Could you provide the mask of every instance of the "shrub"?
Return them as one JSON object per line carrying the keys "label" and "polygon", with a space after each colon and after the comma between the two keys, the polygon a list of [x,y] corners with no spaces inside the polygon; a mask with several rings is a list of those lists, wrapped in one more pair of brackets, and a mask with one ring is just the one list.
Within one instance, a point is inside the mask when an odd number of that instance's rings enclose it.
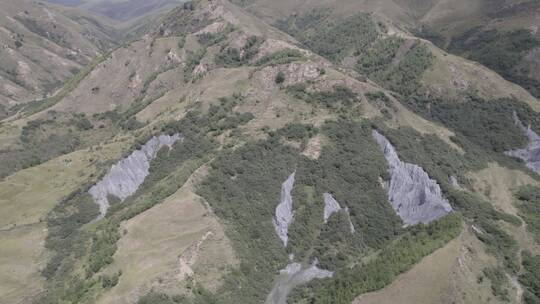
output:
{"label": "shrub", "polygon": [[357,94],[347,87],[346,86],[336,85],[332,91],[308,92],[305,84],[297,84],[286,87],[286,92],[295,98],[313,104],[323,106],[330,109],[337,110],[344,110],[350,112],[351,107],[357,104],[361,101]]}
{"label": "shrub", "polygon": [[206,48],[204,48],[197,50],[198,51],[188,53],[184,69],[184,77],[187,82],[191,79],[191,75],[193,71],[200,63],[206,54]]}
{"label": "shrub", "polygon": [[304,56],[300,51],[293,49],[282,49],[284,50],[277,51],[273,53],[266,55],[257,61],[255,65],[262,66],[266,66],[270,65],[272,66],[290,63],[291,62],[301,60]]}
{"label": "shrub", "polygon": [[224,29],[216,33],[204,33],[200,34],[197,36],[199,43],[206,47],[208,47],[219,43],[226,39],[227,39],[228,35],[233,31],[233,27],[229,25]]}
{"label": "shrub", "polygon": [[[264,41],[264,39],[258,36],[253,35],[248,38],[245,45],[240,50],[236,48],[226,47],[227,46],[222,47],[220,53],[217,54],[215,58],[215,62],[217,66],[230,67],[235,67],[244,64],[248,63],[259,51],[259,47]],[[239,55],[242,53],[242,56]]]}
{"label": "shrub", "polygon": [[276,76],[275,79],[275,83],[278,84],[282,84],[285,80],[285,74],[281,71],[279,71]]}

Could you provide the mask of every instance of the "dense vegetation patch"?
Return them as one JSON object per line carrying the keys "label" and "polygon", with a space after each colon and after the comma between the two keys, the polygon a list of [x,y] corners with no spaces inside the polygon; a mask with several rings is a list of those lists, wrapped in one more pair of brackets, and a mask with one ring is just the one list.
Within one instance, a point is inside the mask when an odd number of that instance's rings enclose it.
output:
{"label": "dense vegetation patch", "polygon": [[53,278],[56,274],[65,275],[73,265],[77,257],[83,256],[84,252],[84,246],[81,246],[80,239],[84,237],[79,229],[83,225],[88,223],[97,217],[99,210],[98,206],[87,192],[88,186],[80,189],[71,194],[67,197],[50,212],[47,218],[47,223],[48,233],[45,244],[46,248],[54,253],[54,254],[41,273],[48,279]]}
{"label": "dense vegetation patch", "polygon": [[291,62],[302,60],[304,57],[303,53],[298,50],[294,49],[287,49],[289,48],[277,51],[264,56],[258,60],[255,64],[258,66],[272,66],[290,63]]}
{"label": "dense vegetation patch", "polygon": [[430,41],[437,46],[442,49],[444,49],[446,45],[447,41],[445,37],[436,30],[431,27],[427,25],[421,25],[420,27],[413,29],[412,33],[416,36],[420,38],[425,39]]}
{"label": "dense vegetation patch", "polygon": [[455,101],[439,99],[430,99],[419,96],[408,98],[405,102],[410,108],[428,119],[438,122],[455,132],[457,136],[456,140],[465,145],[465,141],[469,141],[480,147],[485,151],[500,154],[504,151],[524,146],[527,141],[521,130],[515,124],[513,118],[514,110],[525,125],[531,125],[534,130],[538,132],[540,127],[540,116],[525,103],[512,99],[486,100],[474,95],[470,95],[459,101]]}
{"label": "dense vegetation patch", "polygon": [[381,39],[377,41],[369,48],[363,52],[357,64],[357,69],[363,73],[367,75],[371,75],[385,69],[393,62],[399,48],[406,41],[402,38],[398,37],[391,37]]}
{"label": "dense vegetation patch", "polygon": [[518,63],[523,53],[539,45],[539,43],[529,30],[521,29],[509,32],[500,32],[495,29],[484,31],[480,28],[476,27],[469,30],[460,36],[453,39],[450,44],[449,49],[454,52],[465,53],[498,72],[504,72],[510,69]]}
{"label": "dense vegetation patch", "polygon": [[359,104],[361,100],[360,97],[349,88],[345,86],[337,85],[330,91],[309,91],[306,84],[300,83],[302,84],[291,85],[286,88],[286,92],[290,95],[295,98],[316,106],[321,106],[333,110],[340,110],[343,112],[351,112],[352,107]]}
{"label": "dense vegetation patch", "polygon": [[217,303],[216,297],[205,289],[200,286],[189,287],[192,289],[192,296],[188,297],[183,295],[170,295],[163,293],[155,292],[151,292],[142,297],[138,300],[137,304],[212,304]]}
{"label": "dense vegetation patch", "polygon": [[253,3],[257,1],[255,0],[231,0],[231,3],[233,3],[243,7]]}
{"label": "dense vegetation patch", "polygon": [[519,263],[517,258],[518,244],[510,235],[500,228],[496,222],[485,219],[483,219],[478,222],[482,232],[476,234],[479,240],[481,240],[486,246],[488,252],[500,260],[508,271],[515,274],[519,271]]}
{"label": "dense vegetation patch", "polygon": [[451,52],[459,54],[481,63],[497,72],[507,79],[520,85],[527,89],[536,97],[540,97],[540,82],[536,79],[529,77],[529,72],[526,67],[519,67],[520,63],[530,50],[540,45],[540,41],[527,29],[520,29],[506,32],[502,32],[495,29],[483,30],[479,27],[475,27],[452,39],[448,48]]}
{"label": "dense vegetation patch", "polygon": [[215,62],[218,67],[237,67],[247,63],[259,52],[260,45],[264,42],[264,39],[258,36],[253,35],[248,38],[245,45],[239,50],[239,49],[227,46],[223,46],[220,51],[215,57]]}
{"label": "dense vegetation patch", "polygon": [[540,303],[540,255],[533,255],[529,252],[525,251],[522,254],[522,263],[524,271],[519,277],[519,281],[525,289],[523,295],[524,303],[527,304],[535,304]]}
{"label": "dense vegetation patch", "polygon": [[402,38],[390,37],[379,40],[371,47],[361,53],[356,69],[361,73],[366,75],[370,78],[386,88],[395,92],[403,96],[410,96],[417,92],[421,86],[420,80],[421,80],[425,71],[432,65],[433,57],[427,46],[420,42],[414,42],[409,48],[405,48],[400,54],[399,50],[407,43]]}
{"label": "dense vegetation patch", "polygon": [[336,62],[353,53],[358,52],[366,48],[378,38],[381,26],[375,23],[371,15],[366,13],[360,13],[341,20],[331,20],[330,15],[330,9],[320,8],[298,15],[292,15],[285,19],[277,21],[276,25],[278,28],[292,35],[300,42],[308,48],[324,57]]}
{"label": "dense vegetation patch", "polygon": [[[509,302],[508,279],[503,269],[496,267],[491,267],[483,269],[483,275],[489,280],[491,284],[491,288],[493,295],[501,299],[502,301]],[[483,280],[483,277],[480,277],[479,280]]]}
{"label": "dense vegetation patch", "polygon": [[269,136],[275,136],[276,134],[286,140],[295,142],[300,143],[300,150],[304,150],[306,146],[309,139],[318,134],[320,130],[312,125],[306,124],[290,123],[275,132],[271,132]]}
{"label": "dense vegetation patch", "polygon": [[[240,267],[225,277],[225,286],[216,293],[218,303],[263,302],[271,288],[274,276],[268,276],[285,266],[287,254],[294,253],[297,260],[306,263],[318,259],[321,267],[335,270],[338,278],[315,282],[301,289],[292,299],[300,299],[324,303],[343,303],[364,290],[381,287],[387,284],[398,274],[409,268],[422,257],[439,247],[458,234],[461,229],[460,218],[453,216],[428,226],[416,226],[404,230],[400,221],[387,200],[385,190],[380,186],[379,177],[387,176],[387,164],[371,136],[371,125],[344,121],[326,123],[319,131],[330,141],[323,149],[319,160],[312,160],[300,155],[299,150],[282,143],[282,140],[303,142],[318,131],[312,127],[293,124],[275,132],[270,132],[268,139],[255,143],[249,143],[235,150],[222,154],[213,162],[211,172],[201,188],[200,194],[207,199],[218,216],[224,219],[230,229],[228,233],[241,261]],[[289,245],[284,249],[273,228],[271,221],[280,197],[281,184],[293,171],[297,172],[293,193],[295,216],[289,230]],[[322,195],[325,191],[331,193],[342,206],[349,209],[349,215],[342,210],[331,216],[327,224],[323,222],[323,204]],[[361,261],[372,250],[381,250],[375,262],[364,265]],[[357,231],[353,234],[350,230],[349,218]]]}
{"label": "dense vegetation patch", "polygon": [[[387,165],[375,142],[371,139],[371,125],[344,121],[327,123],[321,130],[330,143],[324,147],[318,160],[302,158],[297,166],[297,181],[293,196],[295,200],[295,220],[290,227],[290,246],[286,249],[299,257],[309,257],[308,261],[317,258],[324,269],[337,269],[349,265],[365,253],[366,248],[379,248],[401,232],[401,222],[388,202],[385,191],[380,187],[379,178],[387,176]],[[344,212],[330,218],[328,224],[324,225],[322,220],[323,200],[323,193],[331,193],[338,202],[349,209],[350,219],[357,232],[351,234],[347,216]]]}
{"label": "dense vegetation patch", "polygon": [[460,233],[462,226],[460,218],[455,215],[450,215],[428,225],[419,225],[411,227],[409,231],[394,242],[385,247],[366,263],[362,263],[351,268],[347,268],[335,273],[333,280],[316,280],[301,288],[297,288],[289,298],[288,303],[324,303],[333,304],[350,303],[360,294],[381,289],[392,281],[398,275],[408,270],[425,256],[441,247]]}
{"label": "dense vegetation patch", "polygon": [[[498,73],[508,80],[513,82],[525,88],[534,96],[540,97],[540,81],[534,76],[530,75],[535,73],[527,64],[526,56],[534,49],[540,46],[540,42],[529,29],[519,29],[508,31],[502,31],[495,29],[486,29],[479,26],[470,29],[454,37],[448,42],[445,37],[436,30],[426,25],[424,25],[412,31],[416,36],[429,40],[441,48],[445,49],[450,52],[481,63],[491,69]],[[535,0],[497,8],[493,4],[493,12],[489,14],[494,18],[503,18],[508,15],[515,14],[520,10],[524,11],[537,9],[538,4]]]}
{"label": "dense vegetation patch", "polygon": [[532,186],[523,186],[518,190],[517,195],[517,206],[519,210],[519,216],[525,221],[527,229],[536,238],[536,242],[540,243],[540,188]]}
{"label": "dense vegetation patch", "polygon": [[[520,220],[514,217],[494,210],[490,203],[475,195],[462,190],[453,189],[448,180],[450,175],[460,176],[460,172],[465,172],[481,168],[486,165],[486,158],[479,158],[473,152],[463,155],[443,142],[437,136],[423,136],[410,129],[399,129],[395,130],[385,129],[385,133],[395,146],[403,160],[423,166],[431,176],[437,179],[453,205],[465,219],[477,225],[483,232],[477,235],[481,241],[485,243],[489,252],[498,258],[509,272],[514,273],[518,272],[517,257],[517,243],[512,237],[498,227],[497,221],[503,220],[519,226]],[[417,262],[408,263],[415,258],[417,250],[421,259],[421,250],[426,244],[425,240],[420,241],[404,237],[397,242],[397,248],[392,246],[388,248],[383,247],[383,251],[378,258],[369,262],[365,265],[357,266],[349,271],[337,271],[334,280],[316,281],[296,290],[289,300],[290,303],[349,303],[359,294],[379,289],[389,283],[396,274],[406,270]],[[503,298],[507,297],[503,283],[500,279],[500,272],[488,271],[486,274],[492,282],[492,286],[496,295]],[[448,234],[449,240],[460,232],[452,225],[444,227],[442,235]],[[459,221],[454,215],[443,219],[434,225],[447,221]],[[405,253],[403,259],[393,254],[392,249]],[[433,240],[438,247],[445,242],[438,243]],[[421,225],[413,228],[421,230]],[[462,182],[467,180],[461,177]]]}
{"label": "dense vegetation patch", "polygon": [[231,25],[227,25],[224,29],[216,33],[204,33],[197,35],[197,38],[200,44],[206,47],[208,47],[219,43],[226,39],[228,36],[234,29]]}
{"label": "dense vegetation patch", "polygon": [[272,223],[272,218],[280,196],[282,182],[295,170],[298,151],[288,146],[280,144],[277,137],[257,143],[249,143],[237,150],[223,153],[212,163],[212,168],[207,179],[201,186],[199,194],[207,200],[216,214],[230,225],[228,235],[241,262],[240,267],[225,278],[225,285],[219,294],[225,303],[250,303],[263,302],[273,280],[272,274],[276,273],[287,261],[287,256],[280,241],[275,233]]}
{"label": "dense vegetation patch", "polygon": [[50,111],[42,118],[30,121],[23,127],[17,145],[4,147],[0,148],[0,178],[5,177],[19,170],[35,166],[54,158],[100,142],[114,135],[117,130],[110,120],[101,120],[90,118],[83,114],[67,114]]}
{"label": "dense vegetation patch", "polygon": [[433,57],[427,47],[419,41],[402,48],[405,40],[398,37],[391,37],[381,38],[380,33],[386,30],[384,25],[376,23],[373,19],[372,15],[364,13],[357,14],[342,20],[336,20],[331,17],[331,10],[323,8],[318,8],[303,14],[295,14],[277,22],[276,26],[290,34],[300,41],[304,46],[334,62],[339,62],[347,56],[353,56],[357,58],[356,71],[371,78],[387,88],[407,97],[416,92],[420,86],[420,81],[424,72],[431,66]]}

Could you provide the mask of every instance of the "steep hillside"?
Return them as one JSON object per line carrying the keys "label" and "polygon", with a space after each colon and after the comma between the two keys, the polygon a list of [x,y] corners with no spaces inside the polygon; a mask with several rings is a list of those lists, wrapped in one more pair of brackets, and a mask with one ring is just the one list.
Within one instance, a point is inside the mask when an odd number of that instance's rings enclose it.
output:
{"label": "steep hillside", "polygon": [[396,1],[392,0],[374,1],[367,0],[361,1],[276,1],[252,0],[254,1],[236,1],[271,24],[299,14],[305,22],[307,16],[318,10],[323,11],[335,20],[362,12],[372,12],[391,21],[394,25],[415,35],[430,40],[437,45],[451,52],[481,63],[498,73],[508,80],[514,82],[528,90],[534,96],[539,97],[540,77],[538,73],[538,54],[540,46],[539,22],[538,17],[540,5],[537,1],[505,0],[497,1],[480,0],[468,1],[429,0],[413,1]]}
{"label": "steep hillside", "polygon": [[127,21],[148,15],[166,11],[186,1],[180,0],[109,0],[46,0],[49,2],[68,6],[77,7],[109,18],[121,22]]}
{"label": "steep hillside", "polygon": [[7,110],[15,111],[13,107],[35,100],[41,99],[54,94],[59,87],[100,54],[107,51],[118,42],[117,37],[113,29],[90,16],[72,11],[66,11],[62,8],[35,1],[25,0],[21,1],[1,1],[0,9],[3,13],[0,17],[0,42],[2,46],[0,53],[0,117],[5,117]]}
{"label": "steep hillside", "polygon": [[540,34],[538,30],[540,23],[537,17],[540,12],[540,4],[536,1],[500,1],[494,4],[490,1],[481,1],[471,16],[462,15],[458,12],[451,14],[428,13],[421,20],[421,28],[417,31],[418,35],[425,37],[446,48],[453,53],[458,54],[479,62],[499,73],[507,79],[524,87],[537,97],[540,97],[540,81],[538,57],[540,49]]}
{"label": "steep hillside", "polygon": [[177,0],[162,0],[144,1],[140,0],[118,1],[109,1],[91,1],[84,3],[81,7],[95,13],[120,21],[126,21],[144,16],[150,14],[166,11],[185,1]]}
{"label": "steep hillside", "polygon": [[235,1],[249,10],[225,0],[200,0],[183,3],[145,26],[145,35],[102,56],[50,98],[28,104],[0,124],[0,174],[0,234],[0,303],[126,303],[151,304],[266,303],[272,304],[303,303],[534,303],[539,298],[537,268],[540,251],[537,222],[540,181],[535,165],[540,126],[540,103],[530,93],[481,65],[451,54],[411,34],[415,18],[430,14],[442,3],[414,1],[344,1],[334,7],[331,2],[267,1]]}

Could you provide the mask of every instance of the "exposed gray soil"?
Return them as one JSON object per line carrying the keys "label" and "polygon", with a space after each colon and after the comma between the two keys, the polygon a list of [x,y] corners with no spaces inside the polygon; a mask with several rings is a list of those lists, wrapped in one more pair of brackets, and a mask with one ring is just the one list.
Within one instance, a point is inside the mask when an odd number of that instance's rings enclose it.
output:
{"label": "exposed gray soil", "polygon": [[414,225],[420,223],[428,223],[444,216],[451,212],[452,208],[447,199],[443,197],[440,187],[435,180],[431,179],[425,171],[420,167],[414,164],[405,163],[400,160],[397,153],[391,143],[381,134],[374,130],[372,136],[378,143],[389,165],[389,172],[391,177],[388,189],[388,198],[396,212],[406,225]]}
{"label": "exposed gray soil", "polygon": [[104,176],[102,180],[95,185],[89,190],[89,194],[93,197],[94,201],[99,205],[100,213],[99,219],[104,217],[110,205],[108,199],[109,195],[114,196],[122,200],[133,194],[145,180],[149,173],[150,163],[156,156],[158,151],[165,146],[171,148],[174,143],[183,139],[181,134],[165,135],[156,136],[151,139],[139,150],[135,151],[125,158],[121,160],[116,164],[112,166],[108,174]]}
{"label": "exposed gray soil", "polygon": [[333,272],[321,269],[316,266],[316,262],[308,267],[303,266],[299,263],[291,263],[281,270],[274,286],[265,303],[268,304],[286,304],[288,295],[295,287],[309,282],[314,279],[319,279],[328,278],[333,276]]}
{"label": "exposed gray soil", "polygon": [[530,126],[526,127],[524,125],[518,117],[516,112],[514,112],[514,119],[515,123],[522,131],[525,136],[529,139],[529,143],[525,148],[506,151],[505,154],[509,156],[521,159],[525,162],[526,166],[538,174],[540,174],[540,137],[532,130]]}
{"label": "exposed gray soil", "polygon": [[277,234],[282,241],[285,247],[287,246],[288,238],[288,228],[293,219],[294,214],[293,211],[293,202],[291,192],[294,186],[295,177],[295,173],[292,173],[288,178],[282,185],[281,192],[281,197],[280,204],[276,207],[275,214],[273,221],[274,226]]}

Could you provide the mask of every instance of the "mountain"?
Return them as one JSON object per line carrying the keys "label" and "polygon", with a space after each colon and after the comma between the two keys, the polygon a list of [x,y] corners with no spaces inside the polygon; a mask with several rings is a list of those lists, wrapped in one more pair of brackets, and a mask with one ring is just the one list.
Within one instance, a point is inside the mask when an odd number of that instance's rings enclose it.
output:
{"label": "mountain", "polygon": [[[251,1],[201,0],[186,2],[151,18],[133,19],[130,28],[115,27],[122,38],[135,27],[134,39],[92,55],[79,73],[47,98],[25,103],[7,112],[0,129],[0,303],[277,303],[538,303],[540,251],[538,149],[540,140],[540,103],[530,88],[474,58],[467,42],[457,51],[455,41],[474,26],[482,26],[474,35],[489,28],[492,11],[483,9],[484,2],[434,1]],[[86,3],[64,3],[81,7],[45,6],[65,15],[79,13]],[[498,1],[493,9],[498,12],[518,3]],[[121,5],[117,15],[132,14]],[[523,39],[514,43],[522,51]],[[506,43],[498,35],[495,43]]]}
{"label": "mountain", "polygon": [[91,3],[84,4],[83,7],[91,11],[108,17],[115,20],[126,21],[133,18],[137,18],[153,12],[165,11],[183,2],[178,0],[157,0],[151,1],[131,0],[129,1],[95,1]]}
{"label": "mountain", "polygon": [[74,7],[91,12],[95,14],[101,15],[119,22],[124,22],[169,10],[185,1],[181,0],[109,0],[48,0],[48,2]]}
{"label": "mountain", "polygon": [[509,80],[522,86],[535,96],[539,97],[540,81],[538,73],[538,54],[540,47],[540,39],[538,15],[540,7],[538,1],[505,0],[497,1],[477,0],[473,1],[437,0],[405,1],[386,0],[382,1],[268,1],[260,0],[258,1],[237,1],[251,11],[271,23],[295,14],[302,15],[309,14],[311,10],[330,8],[333,17],[345,17],[358,12],[372,12],[392,21],[414,35],[430,40],[447,51],[481,63]]}
{"label": "mountain", "polygon": [[79,12],[67,11],[58,7],[32,1],[1,1],[0,8],[3,13],[0,19],[1,62],[0,77],[2,84],[0,91],[0,113],[4,112],[15,106],[51,95],[67,80],[74,76],[83,67],[87,65],[98,55],[105,52],[115,45],[117,37],[114,29],[92,17]]}

